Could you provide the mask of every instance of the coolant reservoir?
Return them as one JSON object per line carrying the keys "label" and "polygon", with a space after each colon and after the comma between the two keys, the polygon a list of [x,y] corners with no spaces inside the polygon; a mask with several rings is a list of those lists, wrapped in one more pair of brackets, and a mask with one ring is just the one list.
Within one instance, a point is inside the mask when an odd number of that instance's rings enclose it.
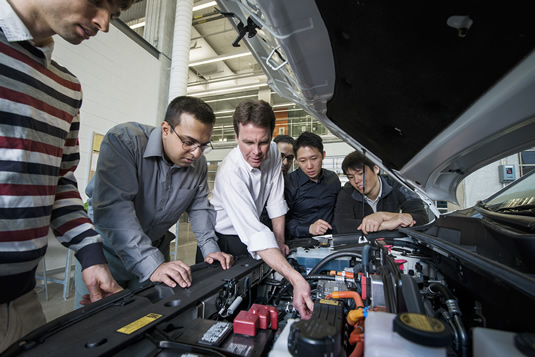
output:
{"label": "coolant reservoir", "polygon": [[365,341],[364,345],[365,349],[364,355],[367,357],[373,356],[382,357],[397,357],[420,356],[432,357],[439,356],[446,356],[447,352],[447,347],[450,343],[451,339],[450,332],[447,327],[438,320],[421,314],[402,314],[398,315],[390,313],[382,312],[370,311],[365,320]]}

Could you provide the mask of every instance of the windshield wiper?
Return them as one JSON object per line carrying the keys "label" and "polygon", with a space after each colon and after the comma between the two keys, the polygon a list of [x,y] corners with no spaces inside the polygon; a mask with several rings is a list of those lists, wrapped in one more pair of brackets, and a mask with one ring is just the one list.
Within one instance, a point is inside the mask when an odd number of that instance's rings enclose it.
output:
{"label": "windshield wiper", "polygon": [[507,207],[502,207],[495,210],[495,212],[507,213],[514,214],[521,214],[526,215],[527,212],[529,216],[530,215],[535,215],[535,204],[524,204],[526,205],[522,205]]}

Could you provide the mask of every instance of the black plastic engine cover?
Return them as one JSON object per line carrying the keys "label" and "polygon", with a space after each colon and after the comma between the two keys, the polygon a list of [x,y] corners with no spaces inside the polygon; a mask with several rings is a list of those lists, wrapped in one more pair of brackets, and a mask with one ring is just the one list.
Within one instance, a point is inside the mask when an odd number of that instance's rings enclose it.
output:
{"label": "black plastic engine cover", "polygon": [[313,314],[310,320],[302,320],[295,323],[291,326],[288,342],[288,348],[292,356],[305,356],[309,357],[316,356],[341,356],[344,350],[342,346],[342,338],[344,330],[344,324],[343,303],[339,301],[323,299],[315,302]]}

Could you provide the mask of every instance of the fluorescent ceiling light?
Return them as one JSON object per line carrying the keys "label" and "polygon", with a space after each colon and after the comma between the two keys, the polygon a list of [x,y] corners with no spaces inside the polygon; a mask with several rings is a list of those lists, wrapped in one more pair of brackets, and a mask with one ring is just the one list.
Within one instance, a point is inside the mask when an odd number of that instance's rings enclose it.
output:
{"label": "fluorescent ceiling light", "polygon": [[286,107],[293,106],[297,105],[294,103],[285,103],[281,104],[273,105],[273,108],[282,107]]}
{"label": "fluorescent ceiling light", "polygon": [[251,94],[251,95],[238,96],[234,97],[221,98],[212,100],[208,100],[204,102],[207,103],[211,103],[223,101],[229,101],[233,100],[242,99],[253,97],[257,97],[259,95],[255,94]]}
{"label": "fluorescent ceiling light", "polygon": [[249,52],[243,52],[245,53],[231,54],[233,55],[220,56],[199,61],[190,63],[189,66],[190,67],[216,62],[234,58],[236,58],[251,55],[251,53]]}
{"label": "fluorescent ceiling light", "polygon": [[217,115],[231,113],[235,112],[233,111],[235,110],[222,110],[224,111],[214,112],[215,115]]}
{"label": "fluorescent ceiling light", "polygon": [[193,92],[189,94],[198,97],[212,95],[222,93],[231,92],[235,92],[249,89],[253,89],[262,87],[267,86],[267,83],[256,83],[258,84],[249,85],[238,87],[231,87],[223,89],[209,91],[197,93]]}
{"label": "fluorescent ceiling light", "polygon": [[140,27],[144,27],[145,25],[145,21],[138,23],[130,26],[131,29],[135,29]]}
{"label": "fluorescent ceiling light", "polygon": [[211,1],[209,2],[204,4],[198,5],[193,7],[192,11],[196,11],[209,7],[217,5],[216,1]]}

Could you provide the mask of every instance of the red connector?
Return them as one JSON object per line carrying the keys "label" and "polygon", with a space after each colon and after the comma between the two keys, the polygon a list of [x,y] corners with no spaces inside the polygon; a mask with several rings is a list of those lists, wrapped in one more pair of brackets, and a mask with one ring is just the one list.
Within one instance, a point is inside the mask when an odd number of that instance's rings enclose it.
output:
{"label": "red connector", "polygon": [[274,330],[278,330],[278,312],[276,308],[272,306],[253,304],[249,310],[250,311],[241,311],[234,320],[233,329],[235,333],[243,334],[251,336],[255,336],[257,332],[258,328],[265,329],[270,328]]}

